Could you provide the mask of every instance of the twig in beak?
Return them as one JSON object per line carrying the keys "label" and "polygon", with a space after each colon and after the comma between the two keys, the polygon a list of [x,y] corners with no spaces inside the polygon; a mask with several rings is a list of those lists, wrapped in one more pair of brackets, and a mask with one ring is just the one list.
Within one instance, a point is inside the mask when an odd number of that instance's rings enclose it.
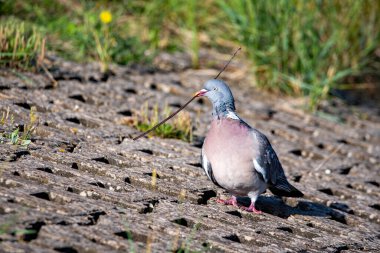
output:
{"label": "twig in beak", "polygon": [[232,60],[241,49],[241,47],[239,47],[235,52],[228,62],[227,62],[223,68],[214,79],[217,79],[224,70],[225,70]]}

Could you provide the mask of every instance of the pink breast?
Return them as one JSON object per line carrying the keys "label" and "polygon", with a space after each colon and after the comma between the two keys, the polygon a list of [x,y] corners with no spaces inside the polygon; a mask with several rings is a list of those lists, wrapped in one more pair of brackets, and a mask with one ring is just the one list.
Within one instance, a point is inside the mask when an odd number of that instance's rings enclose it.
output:
{"label": "pink breast", "polygon": [[249,129],[245,124],[241,124],[239,121],[230,119],[223,119],[219,120],[214,120],[211,124],[211,126],[204,143],[205,154],[212,165],[213,170],[232,170],[239,166],[247,166],[252,164],[253,150],[252,151],[253,143]]}

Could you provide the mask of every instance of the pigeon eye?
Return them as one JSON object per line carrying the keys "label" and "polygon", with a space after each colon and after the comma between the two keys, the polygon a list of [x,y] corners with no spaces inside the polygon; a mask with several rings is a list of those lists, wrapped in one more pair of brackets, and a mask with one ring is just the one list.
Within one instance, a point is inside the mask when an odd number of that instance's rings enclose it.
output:
{"label": "pigeon eye", "polygon": [[218,90],[217,87],[213,87],[215,88],[212,90],[217,91]]}

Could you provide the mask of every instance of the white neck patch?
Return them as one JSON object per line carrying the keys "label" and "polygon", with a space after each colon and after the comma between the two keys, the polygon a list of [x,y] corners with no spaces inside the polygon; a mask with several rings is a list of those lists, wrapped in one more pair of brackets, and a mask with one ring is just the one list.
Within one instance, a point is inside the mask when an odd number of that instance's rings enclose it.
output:
{"label": "white neck patch", "polygon": [[227,116],[226,114],[227,118],[230,118],[235,120],[239,120],[240,119],[235,112],[231,111],[228,111]]}

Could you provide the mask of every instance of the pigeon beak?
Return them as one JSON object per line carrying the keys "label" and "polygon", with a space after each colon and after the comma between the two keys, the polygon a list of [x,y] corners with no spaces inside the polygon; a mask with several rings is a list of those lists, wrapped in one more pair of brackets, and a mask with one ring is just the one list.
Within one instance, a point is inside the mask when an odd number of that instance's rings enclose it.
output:
{"label": "pigeon beak", "polygon": [[208,91],[207,89],[201,89],[200,91],[196,92],[194,96],[197,97],[201,97],[205,95]]}

